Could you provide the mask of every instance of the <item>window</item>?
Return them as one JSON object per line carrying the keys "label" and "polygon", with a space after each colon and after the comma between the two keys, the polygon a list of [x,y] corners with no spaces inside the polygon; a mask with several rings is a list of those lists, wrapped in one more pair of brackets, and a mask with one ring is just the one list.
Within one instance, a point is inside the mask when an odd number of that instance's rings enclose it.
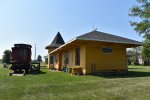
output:
{"label": "window", "polygon": [[26,53],[28,53],[26,48],[25,50],[24,48],[24,59],[27,59],[28,54]]}
{"label": "window", "polygon": [[75,53],[75,65],[80,65],[80,48],[78,48],[80,47],[76,48]]}
{"label": "window", "polygon": [[20,49],[20,50],[19,54],[20,52],[19,56],[25,60],[27,57],[27,49]]}
{"label": "window", "polygon": [[112,53],[112,48],[102,48],[103,53],[110,54]]}
{"label": "window", "polygon": [[50,64],[53,64],[53,57],[54,56],[50,55]]}
{"label": "window", "polygon": [[65,52],[64,55],[64,64],[68,64],[69,62],[69,52]]}
{"label": "window", "polygon": [[19,56],[22,58],[24,55],[24,50],[22,49],[20,49]]}

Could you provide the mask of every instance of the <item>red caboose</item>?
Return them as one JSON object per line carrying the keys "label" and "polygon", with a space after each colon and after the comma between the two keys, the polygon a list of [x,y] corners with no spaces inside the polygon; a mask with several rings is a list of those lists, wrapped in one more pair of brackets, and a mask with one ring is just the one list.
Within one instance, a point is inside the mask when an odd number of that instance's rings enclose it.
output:
{"label": "red caboose", "polygon": [[31,50],[32,46],[27,44],[15,44],[13,48],[12,46],[12,65],[10,69],[15,71],[13,72],[16,73],[20,73],[24,71],[25,69],[25,73],[28,73],[31,69]]}
{"label": "red caboose", "polygon": [[31,50],[32,46],[27,44],[15,44],[13,48],[12,46],[12,63],[15,64],[26,64],[31,62]]}

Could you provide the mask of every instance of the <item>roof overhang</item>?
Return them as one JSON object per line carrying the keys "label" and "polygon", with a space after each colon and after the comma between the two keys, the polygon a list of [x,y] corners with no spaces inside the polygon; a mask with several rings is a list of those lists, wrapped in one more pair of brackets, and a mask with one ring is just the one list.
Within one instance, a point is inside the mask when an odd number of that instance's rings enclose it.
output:
{"label": "roof overhang", "polygon": [[80,38],[76,37],[78,38],[75,38],[71,40],[65,44],[56,49],[49,53],[52,54],[60,51],[64,51],[68,49],[69,48],[78,47],[76,46],[85,45],[100,45],[105,43],[107,46],[112,46],[110,45],[115,46],[119,46],[127,48],[138,47],[136,46],[141,46],[144,44],[140,42],[138,43],[133,43],[125,42],[111,41],[102,40],[92,39]]}

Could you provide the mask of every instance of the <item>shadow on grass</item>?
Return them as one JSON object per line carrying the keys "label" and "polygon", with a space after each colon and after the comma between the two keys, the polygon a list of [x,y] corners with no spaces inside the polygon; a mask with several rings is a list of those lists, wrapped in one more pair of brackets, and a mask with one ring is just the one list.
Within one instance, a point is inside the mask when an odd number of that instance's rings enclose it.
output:
{"label": "shadow on grass", "polygon": [[39,72],[33,72],[28,75],[35,75],[46,74],[46,72],[41,71]]}
{"label": "shadow on grass", "polygon": [[101,77],[110,78],[128,78],[141,77],[150,77],[150,72],[143,72],[133,71],[129,71],[125,74],[120,75],[122,74],[119,75],[119,74],[103,75],[99,74],[94,74],[93,76]]}
{"label": "shadow on grass", "polygon": [[46,72],[40,71],[39,74],[46,74]]}

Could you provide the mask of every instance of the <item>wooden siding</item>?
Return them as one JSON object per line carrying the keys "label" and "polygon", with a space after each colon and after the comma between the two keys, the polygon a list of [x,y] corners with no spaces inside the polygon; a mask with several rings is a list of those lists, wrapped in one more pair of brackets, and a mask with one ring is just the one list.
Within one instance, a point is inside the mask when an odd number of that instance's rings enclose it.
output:
{"label": "wooden siding", "polygon": [[[54,56],[54,67],[59,70],[60,68],[63,69],[64,63],[64,56],[65,52],[68,52],[69,54],[69,61],[67,65],[65,66],[70,67],[81,67],[83,68],[83,72],[84,74],[88,74],[97,72],[106,71],[126,71],[128,70],[127,65],[126,51],[126,47],[127,46],[118,44],[110,43],[102,43],[98,42],[98,43],[93,42],[85,43],[83,45],[82,41],[80,44],[79,42],[77,43],[78,42],[70,44],[69,45],[51,54],[55,55]],[[75,65],[75,49],[78,47],[80,47],[80,65],[78,66]],[[102,48],[112,48],[112,53],[109,54],[103,53]],[[55,60],[55,56],[58,55],[59,55],[59,62],[61,60],[61,62],[56,63]],[[61,53],[61,56],[60,55]],[[60,64],[62,65],[59,65]],[[61,59],[60,58],[61,57]]]}
{"label": "wooden siding", "polygon": [[[73,48],[63,52],[62,55],[62,56],[59,56],[59,63],[58,61],[56,64],[55,57],[58,56],[58,53],[54,54],[54,67],[59,70],[59,67],[61,63],[62,68],[61,66],[62,69],[64,65],[64,56],[65,52],[68,52],[69,54],[69,61],[67,65],[65,66],[70,67],[82,67],[83,68],[83,72],[85,72],[86,68],[85,70],[86,66],[85,68],[86,62],[86,46],[80,46],[80,65],[78,66],[75,65],[75,48]],[[61,60],[63,61],[60,62],[60,60]],[[63,58],[61,59],[60,58],[60,57]]]}
{"label": "wooden siding", "polygon": [[114,47],[108,46],[108,48],[112,48],[112,52],[111,54],[107,54],[103,53],[102,48],[106,47],[107,46],[102,46],[102,45],[100,46],[87,46],[86,49],[86,74],[91,73],[102,71],[112,71],[127,70],[126,53],[126,48],[118,47]]}

